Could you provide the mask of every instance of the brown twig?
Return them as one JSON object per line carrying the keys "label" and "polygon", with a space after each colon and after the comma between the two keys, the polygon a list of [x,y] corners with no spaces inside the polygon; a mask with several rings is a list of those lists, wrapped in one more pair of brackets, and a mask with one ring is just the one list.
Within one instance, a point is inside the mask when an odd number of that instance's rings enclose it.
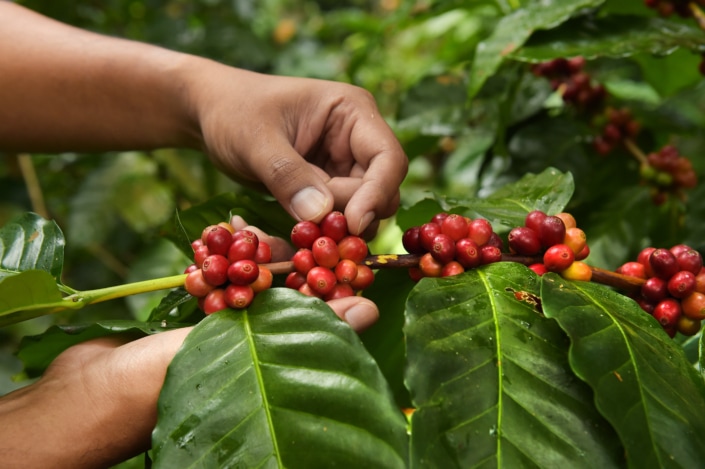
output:
{"label": "brown twig", "polygon": [[49,218],[48,211],[44,199],[43,194],[32,159],[30,154],[25,153],[17,154],[18,165],[25,183],[32,208],[32,211],[44,218]]}
{"label": "brown twig", "polygon": [[[628,276],[604,269],[596,267],[590,266],[592,273],[592,281],[626,291],[633,291],[638,289],[644,284],[645,280],[640,278]],[[398,268],[409,268],[418,266],[421,256],[412,254],[385,254],[368,256],[363,263],[373,269]],[[509,254],[502,254],[502,261],[515,262],[527,265],[542,262],[541,256],[521,256]],[[294,270],[293,261],[282,262],[263,264],[274,274],[288,274]]]}
{"label": "brown twig", "polygon": [[641,166],[649,165],[648,158],[645,153],[641,150],[633,140],[628,138],[624,138],[623,142],[628,151],[637,159]]}

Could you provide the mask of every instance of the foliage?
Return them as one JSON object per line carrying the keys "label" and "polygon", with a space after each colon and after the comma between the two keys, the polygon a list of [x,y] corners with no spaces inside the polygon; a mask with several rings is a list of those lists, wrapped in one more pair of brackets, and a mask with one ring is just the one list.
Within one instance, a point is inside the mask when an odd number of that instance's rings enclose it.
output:
{"label": "foliage", "polygon": [[[157,466],[173,467],[172,461],[214,458],[247,465],[243,453],[273,467],[369,466],[380,467],[558,466],[561,462],[588,467],[696,466],[705,456],[705,387],[699,367],[702,336],[670,338],[632,299],[605,285],[568,281],[552,274],[540,277],[518,263],[498,263],[449,278],[411,282],[404,270],[380,269],[374,286],[364,293],[380,305],[381,321],[358,337],[321,302],[275,287],[244,312],[222,311],[205,319],[178,285],[189,255],[188,244],[204,226],[236,213],[276,234],[287,234],[293,222],[271,199],[226,181],[199,153],[166,149],[151,153],[32,155],[3,155],[7,163],[0,171],[0,312],[2,347],[0,393],[24,385],[7,377],[35,377],[63,349],[88,338],[128,331],[138,336],[188,324],[198,324],[171,365],[160,401],[152,456]],[[68,23],[105,33],[143,40],[258,71],[347,81],[371,90],[410,158],[410,171],[402,188],[402,207],[371,243],[372,253],[401,253],[400,231],[423,222],[440,210],[489,219],[501,235],[520,223],[530,210],[571,211],[588,236],[591,265],[613,270],[647,246],[667,247],[684,242],[705,253],[703,183],[655,205],[652,185],[639,173],[643,163],[626,146],[602,156],[593,147],[601,125],[567,102],[530,65],[560,57],[586,57],[585,70],[607,89],[609,107],[629,109],[641,128],[633,143],[647,155],[670,143],[688,157],[701,180],[705,172],[699,153],[705,146],[705,81],[697,70],[705,49],[705,34],[693,18],[661,17],[640,2],[621,0],[354,1],[342,2],[112,0],[105,2],[28,0],[20,2]],[[44,204],[25,195],[28,170],[37,173]],[[144,257],[164,269],[145,271]],[[401,408],[417,409],[406,422]]]}

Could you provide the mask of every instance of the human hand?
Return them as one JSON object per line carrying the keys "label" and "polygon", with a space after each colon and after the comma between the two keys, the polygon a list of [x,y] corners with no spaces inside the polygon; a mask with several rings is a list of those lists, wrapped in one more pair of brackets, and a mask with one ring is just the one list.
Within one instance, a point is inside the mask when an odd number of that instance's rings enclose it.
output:
{"label": "human hand", "polygon": [[295,219],[317,221],[334,209],[345,212],[351,234],[370,236],[379,220],[393,215],[399,205],[399,187],[406,174],[408,161],[399,142],[380,114],[373,97],[366,91],[351,85],[320,80],[262,75],[208,62],[200,66],[189,87],[189,93],[200,126],[205,149],[217,167],[236,180],[262,182]]}

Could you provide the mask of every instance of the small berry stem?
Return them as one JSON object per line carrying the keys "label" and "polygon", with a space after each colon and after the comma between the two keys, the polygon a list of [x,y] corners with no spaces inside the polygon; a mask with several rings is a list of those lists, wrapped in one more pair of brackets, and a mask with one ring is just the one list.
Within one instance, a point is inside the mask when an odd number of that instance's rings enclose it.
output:
{"label": "small berry stem", "polygon": [[181,274],[173,276],[154,279],[99,289],[77,292],[63,299],[65,302],[78,303],[85,305],[97,303],[141,293],[163,290],[182,286],[187,275]]}
{"label": "small berry stem", "polygon": [[705,13],[696,3],[692,1],[688,3],[688,6],[699,27],[705,31]]}
{"label": "small berry stem", "polygon": [[648,159],[646,155],[636,144],[633,140],[629,138],[624,138],[623,142],[628,151],[636,158],[640,165],[644,166],[649,165]]}

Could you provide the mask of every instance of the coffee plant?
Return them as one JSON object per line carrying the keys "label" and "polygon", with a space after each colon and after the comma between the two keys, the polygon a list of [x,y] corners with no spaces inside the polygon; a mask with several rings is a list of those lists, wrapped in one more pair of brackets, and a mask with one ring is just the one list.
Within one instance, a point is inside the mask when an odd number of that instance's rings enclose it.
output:
{"label": "coffee plant", "polygon": [[[0,219],[0,386],[5,393],[40,375],[60,352],[85,340],[129,331],[137,337],[195,325],[171,364],[160,396],[151,452],[121,467],[405,467],[700,467],[705,458],[705,344],[700,326],[705,316],[705,202],[703,150],[705,146],[705,14],[699,1],[564,0],[283,2],[156,1],[110,0],[99,9],[91,1],[20,2],[70,24],[207,56],[257,71],[349,81],[371,90],[411,160],[398,211],[369,241],[349,234],[343,213],[334,211],[320,223],[294,222],[272,198],[226,180],[199,154],[178,150],[92,155],[2,155]],[[379,322],[358,335],[325,304],[325,300],[361,294],[380,306]],[[234,230],[228,222],[234,215],[291,243],[293,258],[273,263],[269,246],[250,230]]]}

